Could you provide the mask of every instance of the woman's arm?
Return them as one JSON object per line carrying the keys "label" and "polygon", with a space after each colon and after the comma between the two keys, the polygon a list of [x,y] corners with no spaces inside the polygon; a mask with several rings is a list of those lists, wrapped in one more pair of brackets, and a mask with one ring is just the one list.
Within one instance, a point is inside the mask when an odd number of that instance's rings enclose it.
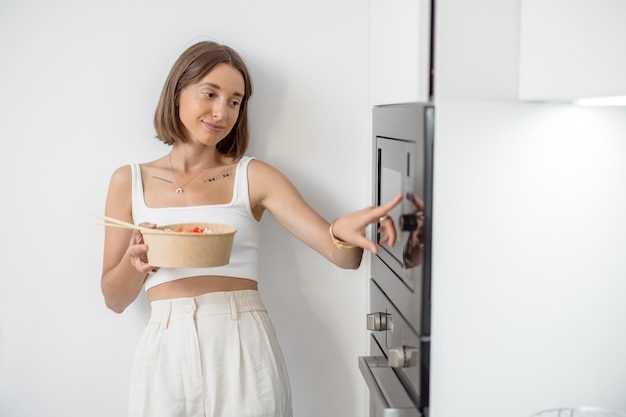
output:
{"label": "woman's arm", "polygon": [[[115,312],[120,313],[135,300],[140,292],[150,267],[147,262],[147,247],[143,242],[143,237],[139,232],[119,228],[105,227],[103,266],[101,281],[101,288],[105,301],[106,306]],[[112,174],[106,201],[105,216],[132,223],[131,176],[130,165],[118,169]],[[154,225],[142,224],[147,227],[154,227]]]}
{"label": "woman's arm", "polygon": [[[251,201],[255,215],[259,219],[266,208],[282,226],[300,240],[317,251],[323,256],[341,268],[352,269],[359,268],[364,248],[376,253],[377,248],[375,243],[366,238],[366,228],[369,224],[378,222],[380,218],[401,201],[402,195],[385,204],[377,207],[370,207],[344,215],[333,222],[333,234],[335,238],[355,247],[350,249],[342,249],[334,243],[329,230],[330,224],[311,208],[291,182],[279,171],[260,161],[255,160],[250,163],[248,171],[251,194]],[[391,247],[395,242],[395,230],[392,220],[386,220],[378,230],[385,235],[382,242],[387,242]]]}

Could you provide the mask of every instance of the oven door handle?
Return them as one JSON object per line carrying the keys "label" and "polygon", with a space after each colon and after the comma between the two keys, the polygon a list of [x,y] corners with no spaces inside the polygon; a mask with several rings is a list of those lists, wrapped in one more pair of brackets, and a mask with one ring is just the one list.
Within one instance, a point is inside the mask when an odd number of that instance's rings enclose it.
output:
{"label": "oven door handle", "polygon": [[363,356],[359,358],[359,368],[368,387],[370,394],[377,404],[383,405],[384,413],[381,417],[422,417],[422,415],[414,404],[406,390],[392,368],[388,366],[387,359],[383,356]]}

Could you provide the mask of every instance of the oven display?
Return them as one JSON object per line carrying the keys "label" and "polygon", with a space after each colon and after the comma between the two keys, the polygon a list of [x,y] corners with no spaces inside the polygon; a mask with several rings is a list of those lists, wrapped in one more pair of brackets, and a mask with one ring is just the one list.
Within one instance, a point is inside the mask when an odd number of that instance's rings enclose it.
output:
{"label": "oven display", "polygon": [[[423,170],[423,154],[415,142],[378,137],[377,141],[378,167],[377,171],[378,187],[378,204],[388,201],[400,193],[405,197],[400,205],[396,206],[389,214],[394,221],[398,232],[398,240],[392,249],[382,244],[383,259],[397,274],[410,289],[414,289],[421,277],[421,264],[424,246],[422,236],[424,221],[424,202],[423,198],[424,188],[424,177],[420,174]],[[377,242],[382,237],[377,234]]]}

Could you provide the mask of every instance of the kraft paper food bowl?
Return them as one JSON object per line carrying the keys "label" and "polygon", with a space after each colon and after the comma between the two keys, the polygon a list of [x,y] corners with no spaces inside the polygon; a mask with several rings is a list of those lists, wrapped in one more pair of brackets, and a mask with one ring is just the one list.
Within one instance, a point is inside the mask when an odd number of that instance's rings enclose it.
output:
{"label": "kraft paper food bowl", "polygon": [[154,231],[142,231],[144,241],[148,247],[147,255],[149,264],[156,267],[175,268],[190,268],[213,267],[228,264],[232,248],[236,228],[228,225],[212,223],[181,223],[157,227]]}

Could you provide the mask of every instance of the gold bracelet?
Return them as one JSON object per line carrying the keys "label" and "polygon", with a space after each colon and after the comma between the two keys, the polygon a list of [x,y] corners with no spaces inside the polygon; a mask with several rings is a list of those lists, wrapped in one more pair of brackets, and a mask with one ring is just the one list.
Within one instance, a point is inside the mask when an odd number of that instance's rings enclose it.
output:
{"label": "gold bracelet", "polygon": [[336,238],[333,232],[333,226],[334,222],[330,224],[330,228],[329,229],[330,235],[335,246],[340,249],[347,250],[357,248],[357,246],[346,242]]}

